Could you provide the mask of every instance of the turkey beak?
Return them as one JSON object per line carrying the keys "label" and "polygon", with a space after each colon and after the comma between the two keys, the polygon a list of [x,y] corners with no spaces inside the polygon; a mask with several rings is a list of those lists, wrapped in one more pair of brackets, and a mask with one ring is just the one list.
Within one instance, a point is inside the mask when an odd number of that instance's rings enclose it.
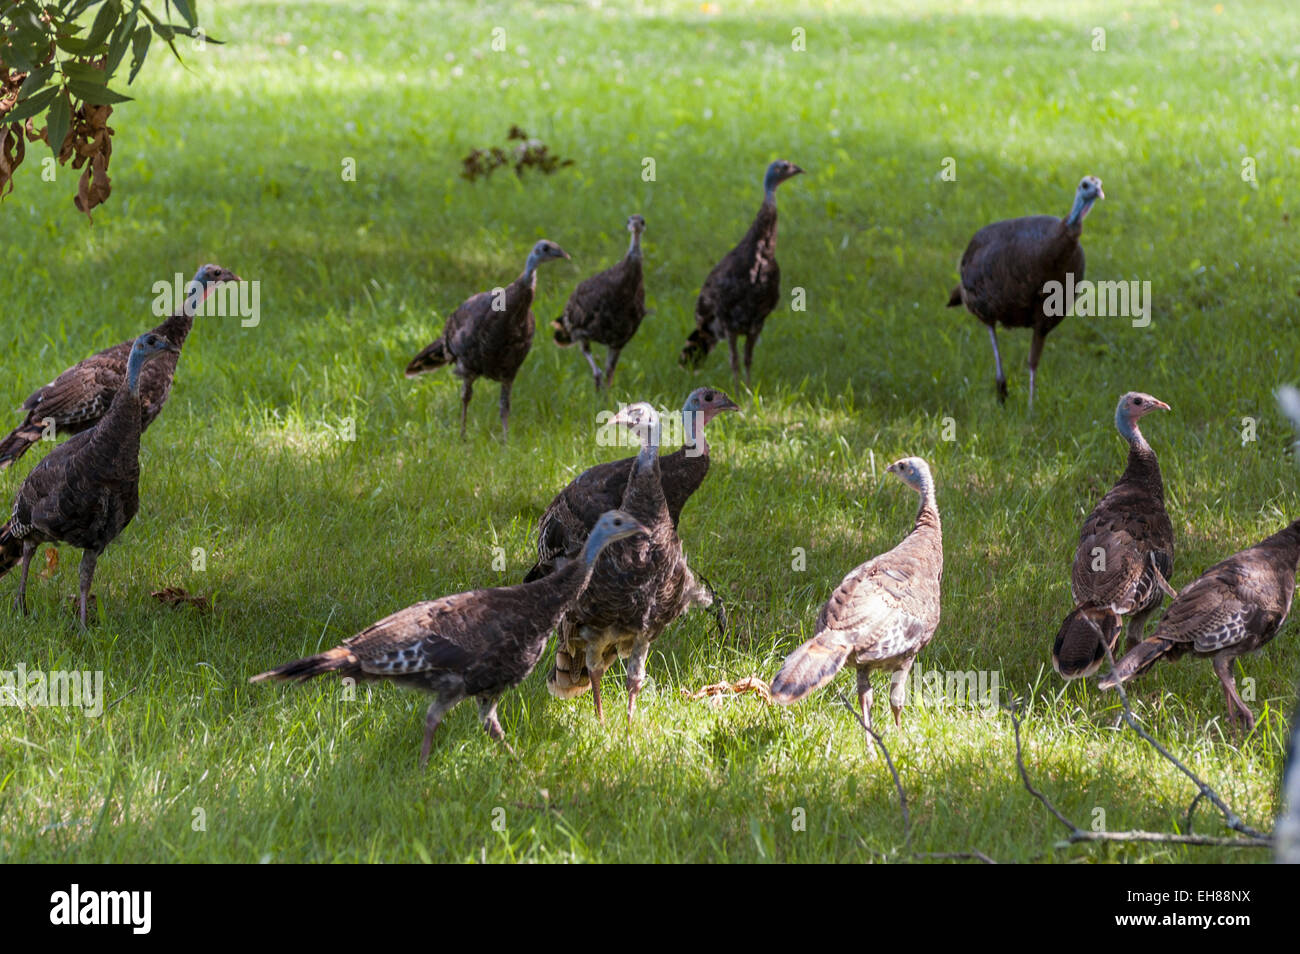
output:
{"label": "turkey beak", "polygon": [[739,412],[741,409],[739,405],[729,398],[724,398],[724,403],[718,406],[718,411],[735,411]]}
{"label": "turkey beak", "polygon": [[792,167],[791,177],[796,175],[803,174],[805,170],[800,167],[796,165]]}
{"label": "turkey beak", "polygon": [[1153,406],[1161,409],[1166,411],[1170,411],[1171,407],[1167,404],[1165,402],[1154,399],[1152,401]]}

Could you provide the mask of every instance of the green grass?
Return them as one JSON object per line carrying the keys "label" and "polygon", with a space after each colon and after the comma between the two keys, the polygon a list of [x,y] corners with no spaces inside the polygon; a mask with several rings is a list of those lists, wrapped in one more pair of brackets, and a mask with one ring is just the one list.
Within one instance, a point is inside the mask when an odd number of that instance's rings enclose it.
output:
{"label": "green grass", "polygon": [[[935,468],[945,531],[944,617],[923,667],[998,671],[1004,690],[1027,696],[1026,757],[1038,785],[1083,826],[1175,830],[1194,789],[1116,719],[1116,699],[1055,678],[1047,654],[1068,602],[1068,570],[1082,517],[1123,468],[1124,448],[1109,419],[1120,392],[1142,388],[1174,406],[1145,428],[1162,461],[1178,543],[1175,586],[1300,514],[1297,473],[1271,391],[1300,377],[1296,322],[1297,11],[1293,4],[1157,5],[971,3],[526,5],[231,2],[201,8],[222,46],[187,52],[184,69],[157,50],[114,119],[113,194],[90,226],[72,207],[75,173],[44,183],[35,147],[2,206],[0,376],[12,405],[74,360],[151,326],[152,284],[211,259],[261,282],[262,323],[202,320],[187,344],[170,404],[143,442],[142,512],[98,564],[102,622],[83,637],[71,622],[78,553],[65,547],[53,576],[33,581],[27,619],[9,609],[16,578],[0,579],[0,667],[103,670],[111,710],[96,720],[66,709],[0,709],[0,861],[654,860],[799,861],[897,858],[903,837],[891,780],[835,697],[853,677],[791,709],[766,708],[755,696],[687,703],[679,690],[753,674],[770,678],[844,572],[896,542],[913,517],[914,496],[878,479],[890,459],[919,453]],[[622,452],[596,444],[595,413],[625,399],[675,406],[699,383],[722,385],[745,406],[713,428],[714,469],[681,524],[690,557],[726,597],[733,629],[720,641],[702,613],[679,622],[654,646],[637,722],[596,724],[589,702],[550,699],[540,669],[501,703],[502,721],[521,761],[506,759],[463,706],[443,723],[427,772],[416,770],[425,699],[384,686],[343,701],[337,683],[249,687],[248,675],[334,643],[415,600],[518,579],[529,564],[534,522],[555,491],[583,467]],[[621,255],[628,213],[645,215],[650,316],[621,361],[615,394],[595,400],[584,362],[540,333],[516,388],[510,444],[499,444],[493,386],[479,387],[466,444],[456,439],[457,388],[449,373],[408,382],[399,371],[464,296],[512,279],[537,237],[559,241],[576,261],[543,268],[536,314],[548,323],[578,280]],[[1019,785],[1009,719],[987,708],[912,709],[885,735],[910,797],[918,851],[983,851],[1000,860],[1261,861],[1267,853],[1151,845],[1054,847],[1063,831]],[[1083,173],[1101,175],[1107,195],[1085,227],[1089,278],[1150,280],[1154,322],[1070,318],[1048,338],[1034,415],[1026,413],[1025,332],[1001,335],[1013,392],[1005,410],[995,405],[987,333],[970,315],[943,308],[969,235],[994,218],[1065,210]],[[1187,659],[1133,683],[1134,706],[1150,728],[1256,826],[1270,828],[1300,657],[1294,622],[1239,670],[1254,680],[1258,729],[1244,741],[1225,731],[1222,693],[1208,663]],[[808,311],[774,313],[757,352],[753,393],[731,387],[722,353],[695,377],[675,366],[702,276],[750,223],[765,163],[782,155],[809,170],[781,190],[783,287],[807,289]],[[517,122],[577,165],[553,177],[458,179],[459,156],[500,139]],[[161,607],[148,594],[170,584],[213,598],[213,614]],[[39,458],[39,447],[0,480],[9,495]],[[1242,418],[1258,421],[1258,440],[1242,444]],[[939,178],[944,156],[957,159],[957,182]],[[807,52],[791,51],[793,28],[806,28]],[[1244,156],[1256,159],[1257,184],[1241,179]],[[336,437],[346,417],[356,420],[356,442]],[[657,182],[640,178],[645,156],[656,158]],[[1106,28],[1107,51],[1092,51],[1093,28]],[[341,180],[343,158],[356,159],[357,181]],[[206,571],[191,570],[192,548],[206,549]],[[1204,806],[1196,831],[1221,831]],[[624,701],[616,667],[609,708]],[[490,50],[499,25],[509,50]]]}

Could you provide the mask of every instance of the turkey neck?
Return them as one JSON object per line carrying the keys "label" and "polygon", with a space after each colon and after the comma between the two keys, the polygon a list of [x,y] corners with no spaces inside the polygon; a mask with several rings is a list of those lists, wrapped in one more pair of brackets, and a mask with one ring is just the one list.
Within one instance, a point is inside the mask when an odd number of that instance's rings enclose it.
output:
{"label": "turkey neck", "polygon": [[1086,201],[1082,193],[1078,193],[1070,212],[1063,222],[1067,232],[1076,238],[1080,235],[1084,219],[1090,210],[1092,202]]}
{"label": "turkey neck", "polygon": [[657,418],[650,422],[642,439],[642,447],[634,461],[631,475],[624,494],[621,507],[643,522],[653,521],[664,499],[663,495],[659,462],[660,424]]}
{"label": "turkey neck", "polygon": [[1147,487],[1159,501],[1164,502],[1163,483],[1156,455],[1142,434],[1136,422],[1127,417],[1117,420],[1117,428],[1122,436],[1129,442],[1130,448],[1126,468],[1121,478],[1121,483],[1134,483]]}
{"label": "turkey neck", "polygon": [[141,370],[144,364],[143,355],[133,351],[129,359],[126,380],[116,393],[107,412],[95,427],[90,442],[91,446],[116,458],[137,459],[141,433],[142,411],[139,391]]}
{"label": "turkey neck", "polygon": [[205,283],[195,297],[188,291],[178,311],[174,313],[153,329],[153,333],[158,334],[166,338],[178,347],[182,346],[193,325],[194,313],[202,304],[210,294],[213,286]]}
{"label": "turkey neck", "polygon": [[540,260],[535,251],[530,253],[525,264],[524,270],[516,281],[516,283],[525,288],[530,297],[535,291],[537,279],[536,270]]}
{"label": "turkey neck", "polygon": [[544,594],[553,607],[551,625],[545,632],[545,638],[549,638],[550,632],[587,586],[592,576],[597,558],[603,548],[603,543],[595,543],[590,536],[578,558],[567,562],[559,569],[538,580],[522,586],[536,588],[535,592]]}
{"label": "turkey neck", "polygon": [[642,258],[642,251],[640,241],[640,231],[633,230],[631,236],[630,244],[627,252],[626,259],[631,261],[640,262]]}
{"label": "turkey neck", "polygon": [[930,530],[937,534],[941,534],[941,524],[934,487],[932,481],[927,481],[920,490],[920,501],[912,532],[915,533],[922,530]]}

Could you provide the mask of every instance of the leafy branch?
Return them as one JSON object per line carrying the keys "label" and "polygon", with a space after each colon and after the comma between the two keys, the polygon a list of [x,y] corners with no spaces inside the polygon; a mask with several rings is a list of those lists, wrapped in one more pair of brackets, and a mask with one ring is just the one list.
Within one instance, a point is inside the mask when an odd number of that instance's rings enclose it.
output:
{"label": "leafy branch", "polygon": [[[59,164],[71,163],[74,169],[84,169],[74,202],[85,214],[107,198],[112,188],[107,173],[114,130],[106,124],[114,105],[132,99],[108,86],[119,74],[130,52],[126,84],[131,85],[144,63],[154,36],[162,39],[180,61],[177,36],[193,36],[205,43],[219,43],[206,35],[198,23],[194,0],[164,0],[162,18],[141,0],[0,0],[0,198],[14,189],[12,176],[25,157],[27,142],[45,141]],[[182,22],[172,22],[173,9]]]}

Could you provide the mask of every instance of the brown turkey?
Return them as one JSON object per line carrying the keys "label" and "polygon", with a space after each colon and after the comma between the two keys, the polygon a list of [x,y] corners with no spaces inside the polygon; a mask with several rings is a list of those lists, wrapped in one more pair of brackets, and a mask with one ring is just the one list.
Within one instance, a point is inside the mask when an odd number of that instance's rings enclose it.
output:
{"label": "brown turkey", "polygon": [[477,294],[463,302],[447,319],[442,335],[416,355],[404,370],[408,379],[451,363],[455,375],[461,378],[461,438],[465,437],[467,412],[475,379],[483,377],[500,383],[500,417],[504,436],[508,436],[508,425],[512,384],[531,347],[535,324],[532,308],[536,286],[536,269],[540,263],[560,258],[569,259],[569,255],[553,242],[541,239],[531,250],[522,273],[510,285]]}
{"label": "brown turkey", "polygon": [[427,710],[420,765],[427,764],[433,736],[445,713],[467,697],[476,698],[484,731],[507,747],[496,709],[502,693],[522,682],[533,670],[557,621],[589,583],[596,559],[607,546],[645,533],[645,529],[626,514],[615,511],[601,516],[579,558],[539,582],[471,591],[416,604],[380,620],[331,650],[287,663],[250,678],[250,682],[303,680],[330,672],[365,681],[386,679],[403,686],[428,691],[436,697]]}
{"label": "brown turkey", "polygon": [[[569,298],[563,313],[553,324],[555,342],[563,347],[577,343],[591,369],[597,389],[611,386],[617,362],[621,352],[633,338],[646,314],[641,238],[646,222],[640,215],[632,215],[626,223],[632,237],[627,254],[618,264],[580,283]],[[609,349],[604,373],[596,364],[590,349],[591,342],[603,344]]]}
{"label": "brown turkey", "polygon": [[143,405],[143,370],[162,355],[178,353],[179,347],[158,333],[147,332],[135,341],[128,356],[125,376],[106,413],[88,430],[84,430],[51,451],[28,474],[16,495],[10,520],[0,529],[0,576],[21,560],[21,573],[16,603],[19,610],[26,614],[25,594],[31,560],[41,544],[64,542],[83,550],[79,579],[79,618],[83,630],[87,625],[88,600],[98,557],[131,521],[138,510],[139,454]]}
{"label": "brown turkey", "polygon": [[1168,581],[1173,569],[1173,528],[1164,505],[1164,488],[1157,457],[1138,427],[1138,420],[1155,409],[1168,411],[1170,406],[1146,393],[1128,392],[1120,398],[1115,414],[1115,427],[1130,446],[1125,472],[1084,521],[1070,579],[1075,607],[1062,624],[1052,649],[1052,663],[1057,673],[1068,680],[1093,675],[1105,658],[1104,640],[1114,652],[1123,617],[1128,616],[1128,646],[1140,643],[1145,623],[1161,605],[1165,594],[1175,595]]}
{"label": "brown turkey", "polygon": [[1223,685],[1230,721],[1242,724],[1249,733],[1256,720],[1236,690],[1232,666],[1240,655],[1258,650],[1275,636],[1288,616],[1294,594],[1297,565],[1300,561],[1300,519],[1275,534],[1219,563],[1179,591],[1151,636],[1124,655],[1098,683],[1100,689],[1111,689],[1149,670],[1160,659],[1176,660],[1188,652],[1211,659],[1216,674]]}
{"label": "brown turkey", "polygon": [[[996,325],[1032,329],[1033,333],[1028,362],[1030,375],[1029,405],[1032,409],[1036,385],[1036,373],[1046,336],[1063,320],[1073,302],[1066,301],[1060,310],[1049,306],[1048,282],[1072,288],[1084,279],[1085,257],[1079,241],[1084,219],[1098,199],[1104,198],[1100,178],[1086,175],[1079,184],[1072,209],[1064,219],[1046,215],[1029,216],[996,222],[978,230],[966,249],[960,264],[961,282],[952,290],[947,307],[964,306],[988,327],[994,354],[999,402],[1006,402],[1007,386],[997,342]],[[1067,274],[1073,275],[1073,282],[1067,282]]]}
{"label": "brown turkey", "polygon": [[[591,689],[597,718],[603,721],[601,682],[604,671],[618,658],[627,659],[628,719],[630,723],[645,677],[645,665],[651,643],[677,618],[693,606],[710,606],[713,597],[693,576],[672,522],[661,482],[659,416],[650,404],[634,404],[620,411],[612,422],[636,431],[642,442],[619,508],[646,527],[649,537],[625,541],[608,549],[597,562],[590,584],[562,619],[557,630],[557,665],[547,677],[547,689],[558,698],[570,698]],[[571,660],[574,666],[565,670],[558,667],[561,660]]]}
{"label": "brown turkey", "polygon": [[769,165],[764,178],[764,200],[751,226],[739,243],[714,268],[705,280],[696,304],[696,325],[680,355],[680,363],[687,367],[698,367],[721,339],[727,339],[733,376],[738,379],[741,374],[736,339],[744,337],[744,379],[749,382],[753,351],[767,318],[777,305],[780,297],[780,270],[775,255],[777,232],[776,190],[781,183],[803,172],[800,167],[786,160],[776,160]]}
{"label": "brown turkey", "polygon": [[[525,577],[525,582],[545,575],[580,552],[590,528],[600,514],[621,504],[636,457],[601,463],[587,469],[557,494],[540,519],[538,526],[538,561]],[[678,450],[660,458],[661,484],[672,523],[675,530],[686,502],[701,485],[710,469],[710,448],[705,437],[705,427],[717,414],[740,409],[727,395],[718,389],[705,387],[692,390],[682,408],[684,443]]]}
{"label": "brown turkey", "polygon": [[830,682],[847,663],[856,667],[859,702],[863,721],[871,729],[873,692],[870,675],[875,669],[891,672],[889,702],[897,726],[904,705],[906,679],[918,653],[931,641],[940,619],[940,593],[943,564],[942,533],[933,480],[928,464],[918,456],[896,461],[887,469],[919,494],[920,504],[912,530],[895,548],[857,567],[845,577],[823,608],[816,623],[816,635],[789,655],[770,687],[773,701],[790,705]]}
{"label": "brown turkey", "polygon": [[[20,457],[49,430],[55,435],[73,435],[93,427],[106,412],[125,379],[129,354],[135,342],[134,338],[97,353],[67,369],[51,382],[28,397],[21,409],[27,412],[25,420],[0,443],[0,469],[7,467]],[[180,351],[193,324],[195,313],[218,284],[241,280],[234,273],[218,265],[208,264],[200,267],[186,290],[186,297],[176,312],[151,331],[176,345],[176,352],[167,352],[145,366],[141,379],[142,429],[146,429],[156,419],[169,395]]]}

